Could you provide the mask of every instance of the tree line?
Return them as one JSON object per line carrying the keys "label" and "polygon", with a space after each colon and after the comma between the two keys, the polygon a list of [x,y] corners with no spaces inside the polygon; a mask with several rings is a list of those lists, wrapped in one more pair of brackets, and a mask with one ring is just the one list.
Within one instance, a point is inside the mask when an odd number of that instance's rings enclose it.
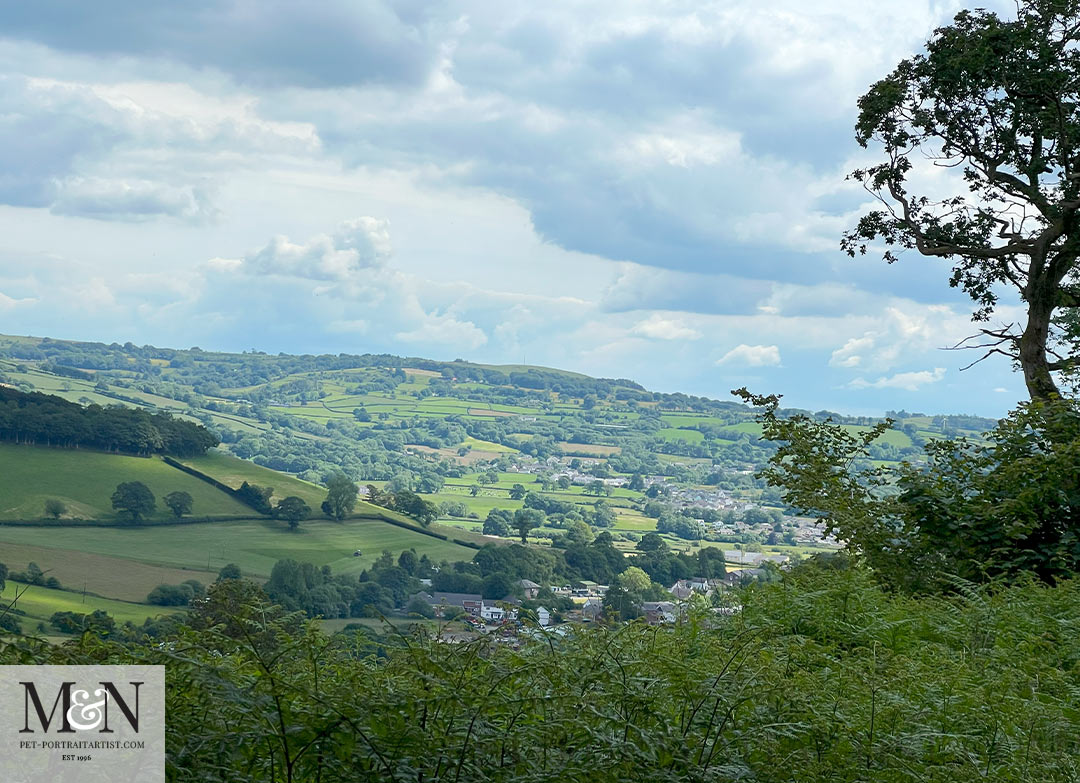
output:
{"label": "tree line", "polygon": [[55,396],[36,392],[28,393],[0,386],[0,440],[18,443],[74,448],[90,448],[137,455],[164,454],[181,457],[199,456],[220,443],[219,439],[203,426],[162,413],[124,407],[104,407],[92,404],[84,407]]}

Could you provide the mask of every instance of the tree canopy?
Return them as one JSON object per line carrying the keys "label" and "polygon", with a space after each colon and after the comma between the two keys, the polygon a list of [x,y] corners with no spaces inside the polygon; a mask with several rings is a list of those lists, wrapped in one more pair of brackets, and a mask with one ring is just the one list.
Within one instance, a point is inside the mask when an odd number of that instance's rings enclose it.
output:
{"label": "tree canopy", "polygon": [[189,492],[183,491],[174,491],[164,496],[163,501],[176,518],[180,518],[187,514],[191,513],[193,506],[193,499]]}
{"label": "tree canopy", "polygon": [[[897,259],[896,249],[913,249],[925,256],[948,259],[953,263],[950,284],[965,291],[975,303],[974,320],[987,323],[962,345],[1009,357],[1021,365],[1030,398],[1044,400],[1059,396],[1057,373],[1073,384],[1080,368],[1080,171],[1080,29],[1078,0],[1019,0],[1016,19],[1004,20],[987,9],[965,10],[956,15],[953,24],[936,30],[924,53],[904,60],[860,99],[856,137],[859,145],[881,147],[885,159],[851,174],[881,203],[844,236],[842,246],[850,255],[865,253],[872,242],[884,242],[889,263]],[[1027,309],[1023,323],[988,324],[1008,288],[1017,293]],[[955,170],[955,177],[945,176],[947,194],[941,194],[941,168]]]}
{"label": "tree canopy", "polygon": [[121,407],[82,406],[52,395],[37,393],[25,393],[0,385],[0,440],[74,448],[85,447],[143,455],[158,453],[183,457],[201,455],[220,442],[218,438],[200,425],[162,413],[151,413],[145,410]]}
{"label": "tree canopy", "polygon": [[284,519],[288,522],[290,529],[294,530],[298,527],[300,522],[310,516],[311,510],[307,503],[302,498],[295,496],[288,496],[279,501],[274,509],[275,516]]}
{"label": "tree canopy", "polygon": [[141,481],[121,482],[111,497],[111,501],[113,509],[130,515],[131,519],[136,522],[153,513],[156,508],[155,497],[149,488]]}
{"label": "tree canopy", "polygon": [[328,514],[339,521],[343,519],[350,514],[355,506],[359,490],[356,484],[343,474],[338,473],[330,477],[327,483],[328,494],[324,505],[328,511]]}

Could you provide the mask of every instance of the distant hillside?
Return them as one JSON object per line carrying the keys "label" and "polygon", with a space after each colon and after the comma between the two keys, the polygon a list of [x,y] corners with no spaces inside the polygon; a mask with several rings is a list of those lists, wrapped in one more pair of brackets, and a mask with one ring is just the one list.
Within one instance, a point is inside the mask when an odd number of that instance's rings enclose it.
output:
{"label": "distant hillside", "polygon": [[[761,440],[750,409],[736,401],[651,392],[631,380],[596,378],[554,369],[519,365],[497,366],[381,354],[329,355],[242,354],[36,338],[0,336],[0,381],[23,392],[44,391],[86,406],[122,405],[202,424],[235,456],[318,485],[333,471],[342,471],[359,482],[389,482],[430,496],[481,464],[503,470],[516,460],[575,456],[601,462],[612,475],[662,475],[683,483],[762,489],[746,473],[762,466],[776,447]],[[871,446],[869,458],[881,462],[921,458],[921,448],[928,440],[954,435],[978,436],[995,422],[969,416],[938,416],[899,411],[896,429]],[[871,426],[878,418],[843,416],[820,410],[809,415],[832,418],[853,428]]]}

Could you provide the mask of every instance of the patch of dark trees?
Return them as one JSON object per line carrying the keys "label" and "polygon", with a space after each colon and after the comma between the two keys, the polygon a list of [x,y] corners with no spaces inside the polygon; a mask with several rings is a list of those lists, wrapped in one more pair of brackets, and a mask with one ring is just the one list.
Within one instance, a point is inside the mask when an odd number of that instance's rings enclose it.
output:
{"label": "patch of dark trees", "polygon": [[173,417],[169,414],[121,407],[82,406],[52,395],[23,392],[0,386],[0,441],[68,448],[88,448],[143,456],[162,454],[184,457],[199,456],[221,441],[201,425]]}

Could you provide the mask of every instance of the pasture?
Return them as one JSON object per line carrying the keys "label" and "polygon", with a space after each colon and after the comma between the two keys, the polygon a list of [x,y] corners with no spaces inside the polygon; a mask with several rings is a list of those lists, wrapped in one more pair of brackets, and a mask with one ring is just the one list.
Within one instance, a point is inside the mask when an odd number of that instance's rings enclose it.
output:
{"label": "pasture", "polygon": [[0,542],[0,561],[14,571],[24,571],[30,562],[35,562],[51,577],[56,577],[65,588],[84,590],[97,595],[132,602],[142,602],[153,588],[161,584],[177,584],[193,578],[208,584],[217,577],[217,569],[207,572],[205,557],[202,562],[185,568],[157,565],[138,561],[115,554],[98,554],[61,547],[68,529],[36,528],[41,540],[53,545],[47,546],[35,543],[27,544]]}
{"label": "pasture", "polygon": [[[67,611],[86,615],[96,610],[103,610],[119,623],[130,621],[140,625],[146,618],[183,611],[179,608],[154,606],[113,600],[34,585],[24,585],[9,580],[0,596],[5,605],[16,598],[16,590],[20,593],[15,607],[26,614],[18,618],[25,632],[31,632],[39,621],[48,625],[49,618],[56,612]],[[51,634],[59,633],[54,629],[49,628]]]}
{"label": "pasture", "polygon": [[[302,523],[299,529],[291,532],[282,521],[264,519],[171,526],[116,528],[80,528],[0,527],[0,562],[6,562],[6,547],[13,545],[37,547],[37,562],[42,568],[75,569],[65,564],[70,558],[90,554],[161,568],[202,570],[213,575],[226,563],[237,563],[247,577],[266,579],[277,559],[291,558],[319,566],[330,565],[336,573],[357,573],[373,563],[385,548],[395,554],[410,548],[435,560],[471,560],[475,550],[388,524],[380,520],[360,518],[343,521],[311,520]],[[134,577],[121,588],[130,596],[136,588]],[[145,577],[138,578],[139,589],[145,585]],[[354,550],[362,550],[362,557],[353,557]],[[196,573],[184,578],[201,578]],[[124,580],[122,572],[115,579]]]}
{"label": "pasture", "polygon": [[0,519],[37,519],[43,517],[45,500],[56,497],[68,506],[67,516],[88,519],[116,520],[117,516],[111,506],[111,495],[120,482],[140,481],[147,485],[157,498],[157,510],[151,519],[164,519],[171,515],[162,502],[163,496],[173,491],[186,491],[194,498],[192,516],[253,516],[252,510],[209,484],[169,466],[160,459],[118,455],[82,450],[59,449],[0,443]]}
{"label": "pasture", "polygon": [[299,496],[316,512],[326,496],[325,488],[299,479],[293,476],[268,469],[249,461],[230,456],[219,451],[212,451],[203,456],[183,459],[180,461],[234,489],[239,488],[245,481],[262,487],[273,487],[274,491],[272,498],[276,500],[289,496]]}

